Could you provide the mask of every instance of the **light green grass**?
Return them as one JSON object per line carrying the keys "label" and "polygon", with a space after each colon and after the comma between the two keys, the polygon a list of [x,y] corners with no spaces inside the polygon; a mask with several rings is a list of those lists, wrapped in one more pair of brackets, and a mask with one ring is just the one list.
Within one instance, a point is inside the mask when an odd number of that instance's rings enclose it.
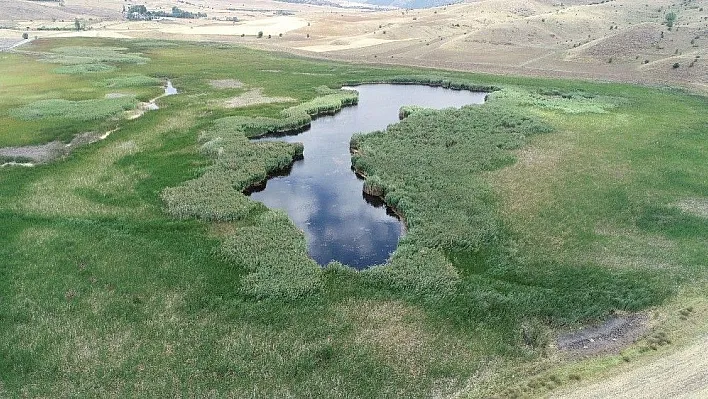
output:
{"label": "light green grass", "polygon": [[44,56],[44,60],[47,62],[68,65],[78,65],[102,63],[135,64],[148,62],[148,58],[142,56],[137,53],[126,53],[127,48],[120,47],[88,46],[67,46],[65,47],[56,47],[51,49],[51,52]]}
{"label": "light green grass", "polygon": [[99,73],[112,72],[118,69],[116,67],[108,64],[98,63],[92,63],[88,64],[84,64],[70,65],[64,66],[54,69],[54,72],[60,74],[76,74]]}

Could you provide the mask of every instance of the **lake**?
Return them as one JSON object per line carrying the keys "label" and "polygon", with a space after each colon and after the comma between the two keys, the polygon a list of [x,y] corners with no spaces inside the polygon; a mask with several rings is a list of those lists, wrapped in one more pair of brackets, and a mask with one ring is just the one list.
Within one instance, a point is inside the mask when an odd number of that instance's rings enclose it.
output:
{"label": "lake", "polygon": [[270,178],[264,187],[251,193],[251,198],[268,206],[286,211],[296,226],[304,231],[310,256],[320,265],[325,265],[331,261],[337,261],[357,269],[363,269],[373,265],[385,263],[396,247],[406,227],[380,199],[366,195],[362,191],[363,183],[352,170],[349,148],[350,139],[354,133],[382,130],[392,123],[398,122],[400,106],[413,105],[438,109],[483,103],[486,93],[459,91],[437,87],[410,85],[375,84],[354,87],[359,93],[358,105],[345,108],[335,115],[319,117],[313,121],[309,129],[296,135],[262,138],[258,141],[273,141],[300,142],[304,144],[304,159],[296,161],[289,170]]}

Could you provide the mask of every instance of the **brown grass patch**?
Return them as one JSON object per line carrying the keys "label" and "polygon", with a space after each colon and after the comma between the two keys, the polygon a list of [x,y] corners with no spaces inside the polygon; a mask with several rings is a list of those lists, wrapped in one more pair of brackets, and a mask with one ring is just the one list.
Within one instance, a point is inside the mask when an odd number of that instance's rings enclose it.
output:
{"label": "brown grass patch", "polygon": [[228,108],[238,108],[251,106],[255,105],[272,103],[293,102],[297,100],[289,97],[270,97],[263,95],[261,88],[255,88],[237,96],[226,100],[225,105]]}
{"label": "brown grass patch", "polygon": [[232,89],[241,88],[245,85],[241,81],[234,79],[223,79],[219,80],[210,80],[209,83],[213,88],[220,89]]}

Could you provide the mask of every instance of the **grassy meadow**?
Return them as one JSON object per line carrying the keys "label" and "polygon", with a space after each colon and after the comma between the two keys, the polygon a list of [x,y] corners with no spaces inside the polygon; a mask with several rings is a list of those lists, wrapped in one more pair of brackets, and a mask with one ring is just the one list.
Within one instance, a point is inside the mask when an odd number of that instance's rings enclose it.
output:
{"label": "grassy meadow", "polygon": [[[677,344],[706,329],[705,321],[676,312],[689,306],[696,315],[707,312],[708,207],[708,98],[671,89],[364,66],[312,60],[224,45],[87,39],[37,40],[22,53],[0,53],[0,147],[40,144],[58,140],[68,143],[75,134],[116,129],[107,139],[75,150],[64,159],[37,167],[0,167],[0,396],[185,397],[490,397],[539,396],[672,347],[642,352],[643,340],[623,353],[592,359],[569,358],[554,348],[555,335],[620,313],[643,312]],[[357,103],[356,95],[338,90],[343,85],[366,82],[419,83],[492,90],[485,105],[437,111],[406,107],[404,120],[384,131],[354,136],[352,165],[366,176],[367,189],[379,193],[404,217],[409,229],[389,263],[358,272],[335,262],[322,269],[308,257],[303,234],[283,215],[247,198],[242,190],[302,157],[302,145],[272,142],[252,143],[247,138],[306,127],[314,116]],[[294,98],[298,103],[273,103],[229,109],[227,101],[257,87],[265,96]],[[168,78],[180,94],[158,99],[159,109],[131,119],[138,104],[160,95]],[[209,83],[229,78],[244,84],[219,88]]]}

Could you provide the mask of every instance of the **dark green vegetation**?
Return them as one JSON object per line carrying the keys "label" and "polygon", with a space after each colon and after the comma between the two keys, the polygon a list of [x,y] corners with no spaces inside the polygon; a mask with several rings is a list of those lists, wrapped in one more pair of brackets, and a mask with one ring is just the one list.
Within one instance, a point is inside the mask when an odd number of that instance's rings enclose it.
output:
{"label": "dark green vegetation", "polygon": [[150,11],[143,5],[135,5],[133,6],[129,6],[124,12],[125,17],[129,20],[151,20],[157,18],[169,17],[172,18],[184,18],[188,19],[203,18],[207,17],[207,14],[199,12],[195,13],[183,10],[175,6],[173,6],[170,13],[163,11]]}
{"label": "dark green vegetation", "polygon": [[[249,200],[240,191],[287,165],[303,151],[297,144],[249,142],[245,137],[304,126],[317,112],[332,112],[356,99],[333,89],[350,82],[396,81],[436,83],[415,70],[374,68],[312,61],[227,46],[76,40],[35,42],[32,55],[0,55],[0,142],[3,146],[44,142],[96,128],[97,122],[121,127],[106,140],[77,150],[65,160],[37,168],[0,168],[0,396],[228,396],[420,397],[465,392],[477,397],[496,392],[534,371],[563,363],[546,357],[552,332],[602,318],[614,312],[642,310],[683,294],[678,288],[706,289],[706,180],[705,145],[708,133],[708,99],[684,93],[620,85],[439,73],[440,80],[497,88],[485,106],[435,112],[410,108],[406,119],[387,131],[354,138],[355,165],[368,176],[366,185],[382,194],[406,219],[410,230],[390,263],[359,273],[335,263],[321,270],[306,256],[304,238],[284,215]],[[161,93],[152,79],[170,78],[181,94],[158,100],[161,108],[134,120],[84,121],[62,117],[22,120],[12,113],[46,100],[96,101],[117,90],[143,100]],[[267,104],[229,110],[224,102],[252,88],[262,88],[264,95],[297,98],[302,105]],[[110,70],[58,74],[55,65],[33,58],[60,47],[42,60],[64,58],[63,65],[112,65]],[[238,79],[245,88],[215,89],[210,80]],[[122,48],[110,50],[77,51],[78,45]]]}

